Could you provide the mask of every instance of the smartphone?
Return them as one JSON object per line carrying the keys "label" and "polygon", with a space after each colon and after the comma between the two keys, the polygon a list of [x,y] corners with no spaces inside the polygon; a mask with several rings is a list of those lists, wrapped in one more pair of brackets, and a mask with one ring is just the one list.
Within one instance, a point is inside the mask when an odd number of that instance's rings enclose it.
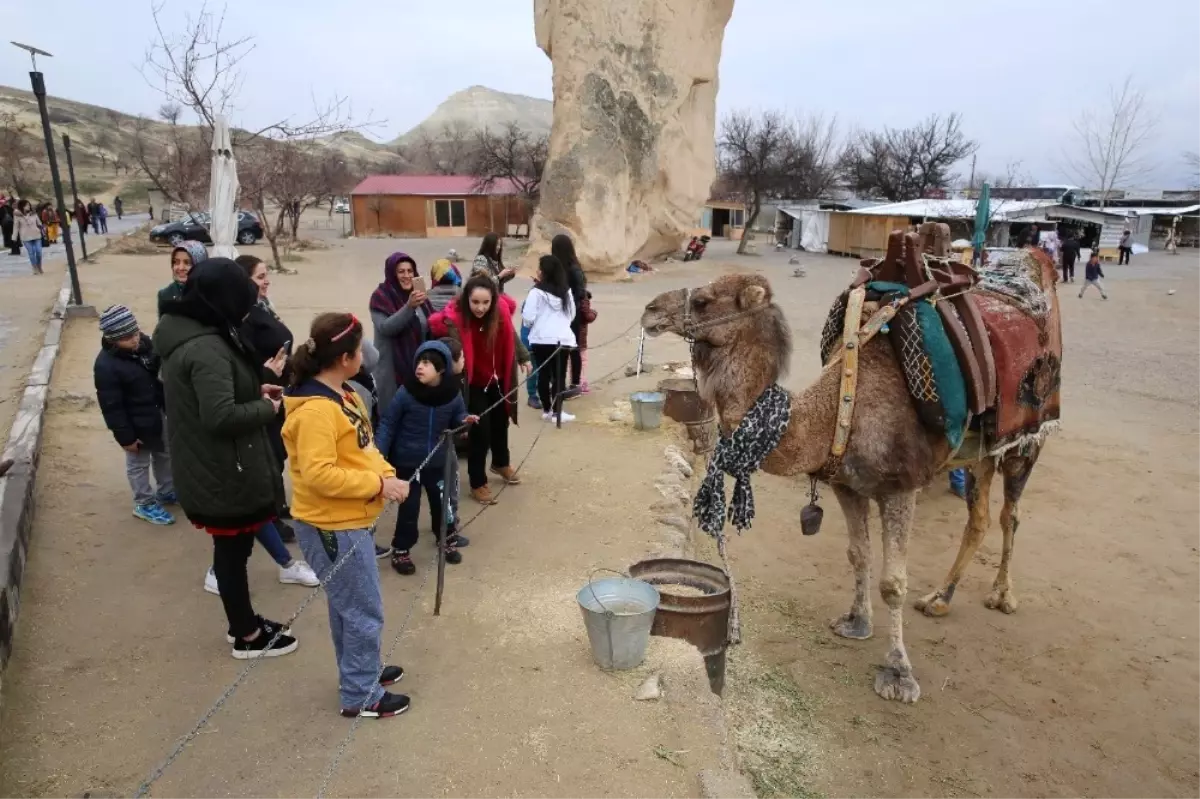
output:
{"label": "smartphone", "polygon": [[290,353],[292,346],[292,341],[288,339],[282,346],[282,350],[286,353]]}
{"label": "smartphone", "polygon": [[413,279],[413,291],[416,292],[426,293],[427,292],[425,280],[424,276],[415,276]]}

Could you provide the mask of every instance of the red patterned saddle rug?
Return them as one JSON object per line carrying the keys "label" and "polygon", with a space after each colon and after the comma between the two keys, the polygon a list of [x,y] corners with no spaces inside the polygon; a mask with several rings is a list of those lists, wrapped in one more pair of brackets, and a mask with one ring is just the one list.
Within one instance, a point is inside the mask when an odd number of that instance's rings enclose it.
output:
{"label": "red patterned saddle rug", "polygon": [[981,417],[985,450],[996,457],[1015,447],[1039,443],[1059,426],[1062,344],[1060,311],[1055,290],[1057,272],[1051,259],[1039,249],[1025,248],[1014,252],[996,253],[979,273],[979,281],[971,295],[988,335],[995,365],[997,391],[993,409]]}

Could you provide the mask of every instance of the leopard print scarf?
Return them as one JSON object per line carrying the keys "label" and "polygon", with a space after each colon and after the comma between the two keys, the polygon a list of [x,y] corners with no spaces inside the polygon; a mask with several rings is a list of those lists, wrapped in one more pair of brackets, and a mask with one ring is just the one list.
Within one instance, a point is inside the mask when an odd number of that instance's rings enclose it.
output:
{"label": "leopard print scarf", "polygon": [[[790,420],[791,398],[786,390],[775,384],[764,390],[730,437],[721,437],[709,461],[706,474],[693,502],[693,514],[702,529],[711,536],[717,536],[723,529],[727,516],[739,533],[750,527],[755,511],[750,475],[760,468],[762,461],[777,447]],[[727,472],[736,479],[732,499],[727,511],[724,487],[724,476]]]}

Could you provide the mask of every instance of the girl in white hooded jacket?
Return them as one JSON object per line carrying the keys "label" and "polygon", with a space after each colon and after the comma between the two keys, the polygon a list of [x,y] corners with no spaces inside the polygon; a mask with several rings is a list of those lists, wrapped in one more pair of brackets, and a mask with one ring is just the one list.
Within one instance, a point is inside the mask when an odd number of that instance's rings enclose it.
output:
{"label": "girl in white hooded jacket", "polygon": [[[530,349],[537,371],[537,390],[545,421],[554,418],[561,407],[566,389],[565,378],[568,351],[576,346],[576,338],[570,326],[575,315],[575,303],[570,291],[565,268],[554,255],[545,255],[539,261],[539,277],[522,306],[522,323],[530,328],[529,337]],[[564,422],[574,420],[574,415],[563,412],[561,417]]]}

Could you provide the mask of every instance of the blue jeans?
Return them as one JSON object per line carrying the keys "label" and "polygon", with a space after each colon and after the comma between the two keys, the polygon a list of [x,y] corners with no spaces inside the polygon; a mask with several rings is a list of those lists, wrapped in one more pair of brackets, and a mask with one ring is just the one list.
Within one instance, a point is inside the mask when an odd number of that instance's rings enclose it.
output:
{"label": "blue jeans", "polygon": [[[327,598],[330,627],[338,668],[340,701],[342,709],[355,709],[380,701],[384,692],[378,681],[383,666],[380,652],[383,624],[383,607],[372,532],[368,528],[333,532],[320,530],[296,518],[293,523],[298,542],[308,562],[324,585]],[[330,573],[339,561],[344,561],[331,579]]]}
{"label": "blue jeans", "polygon": [[[533,375],[525,379],[526,390],[529,397],[535,397],[538,395],[537,386],[537,376]],[[528,349],[530,345],[529,338],[530,328],[523,325],[520,331],[520,338],[523,345]]]}
{"label": "blue jeans", "polygon": [[36,270],[40,270],[42,266],[43,250],[41,239],[33,241],[25,241],[24,245],[27,251],[28,257],[32,267]]}
{"label": "blue jeans", "polygon": [[256,534],[257,540],[280,567],[286,567],[293,561],[292,557],[282,540],[278,530],[273,522],[268,522],[260,527]]}
{"label": "blue jeans", "polygon": [[960,467],[949,472],[949,482],[951,491],[960,497],[966,497],[967,471],[965,467]]}

